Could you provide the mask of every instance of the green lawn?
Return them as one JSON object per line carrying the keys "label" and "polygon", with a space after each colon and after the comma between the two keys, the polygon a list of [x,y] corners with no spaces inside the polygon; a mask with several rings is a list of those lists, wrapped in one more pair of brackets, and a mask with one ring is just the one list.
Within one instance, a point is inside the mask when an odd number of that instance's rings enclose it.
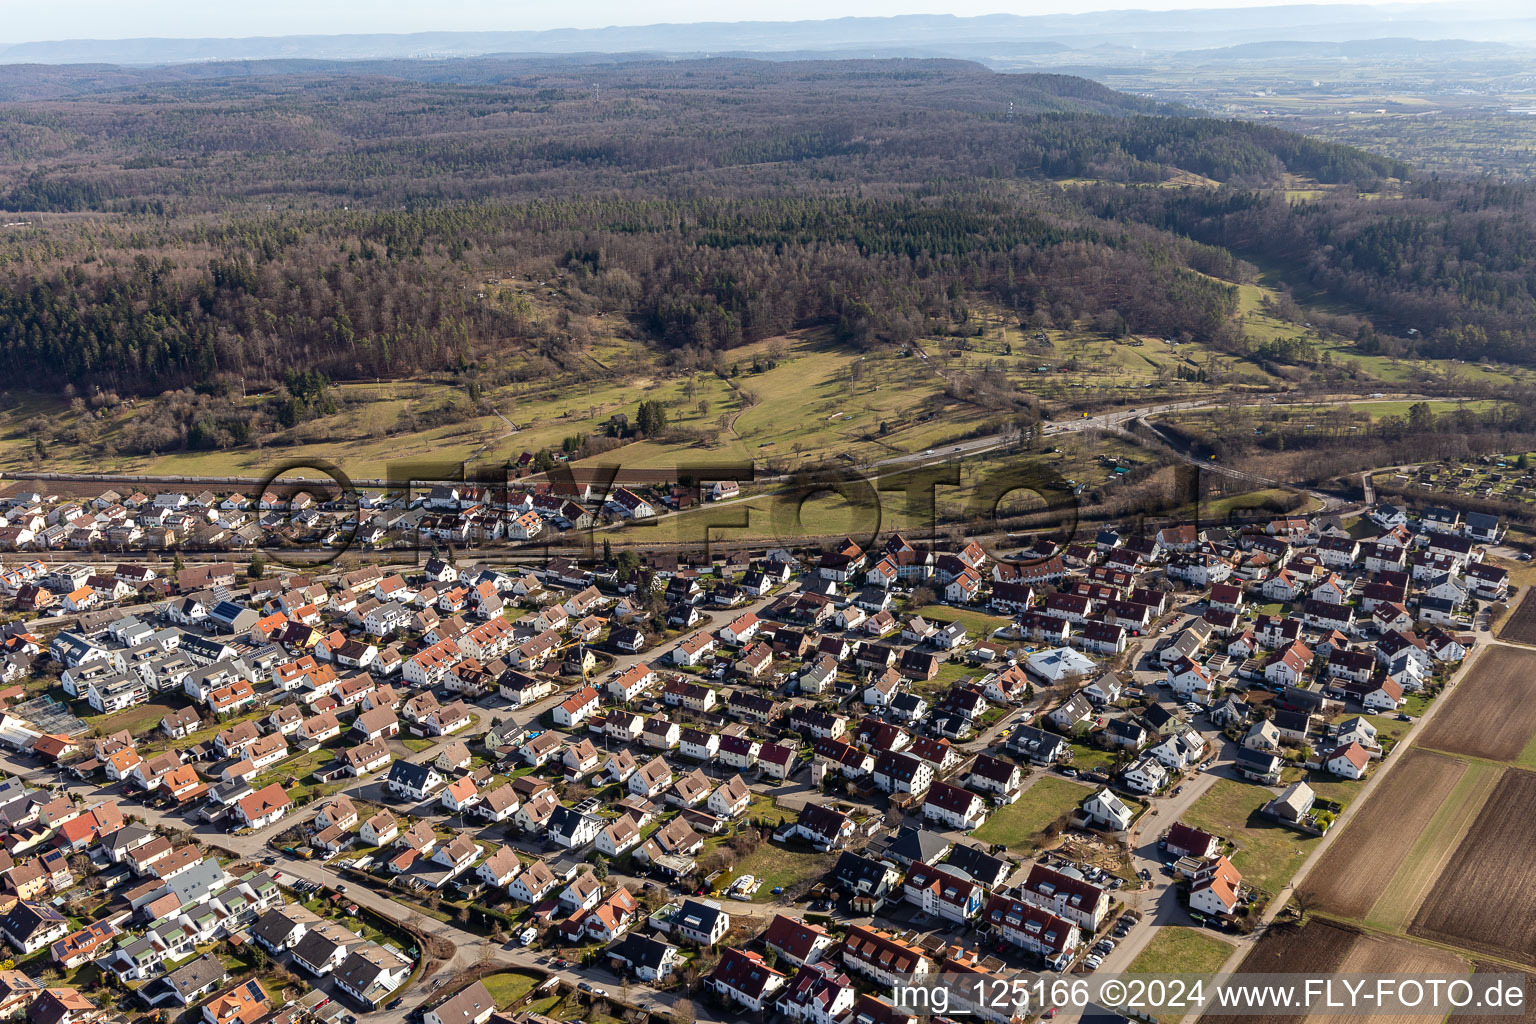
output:
{"label": "green lawn", "polygon": [[[623,1024],[619,1019],[607,1013],[597,1012],[589,1006],[590,998],[572,988],[562,994],[546,995],[528,1005],[526,1011],[559,1021],[577,1019],[589,1024]],[[612,995],[621,997],[621,992],[615,991]]]}
{"label": "green lawn", "polygon": [[1009,847],[1028,847],[1035,845],[1044,829],[1077,806],[1092,793],[1090,789],[1061,778],[1047,775],[1039,778],[1023,793],[1018,801],[994,812],[974,834],[974,838],[990,843],[999,843]]}
{"label": "green lawn", "polygon": [[338,746],[322,746],[310,751],[299,750],[296,754],[264,771],[256,781],[257,788],[273,781],[285,781],[291,778],[296,782],[301,782],[322,765],[330,763],[342,747]]}
{"label": "green lawn", "polygon": [[509,971],[486,976],[482,981],[498,1008],[504,1008],[527,995],[542,979],[530,973],[521,971]]}
{"label": "green lawn", "polygon": [[821,854],[806,850],[791,849],[764,842],[755,851],[738,861],[732,870],[733,878],[750,874],[763,881],[753,898],[754,903],[781,899],[770,891],[776,887],[784,888],[787,896],[797,886],[818,880],[831,869],[837,858],[836,854]]}
{"label": "green lawn", "polygon": [[1209,974],[1217,972],[1233,952],[1234,947],[1195,927],[1165,926],[1159,929],[1152,940],[1126,969],[1129,974]]}
{"label": "green lawn", "polygon": [[1319,799],[1334,801],[1346,806],[1354,800],[1363,786],[1365,782],[1342,779],[1325,771],[1305,771],[1298,767],[1288,767],[1282,771],[1282,783],[1286,785],[1303,779]]}
{"label": "green lawn", "polygon": [[777,824],[794,819],[796,814],[776,805],[772,797],[754,792],[744,815],[745,819],[755,822],[765,819]]}
{"label": "green lawn", "polygon": [[1372,715],[1364,717],[1377,729],[1378,740],[1384,744],[1389,740],[1396,741],[1400,740],[1412,726],[1411,722],[1400,721],[1395,715]]}
{"label": "green lawn", "polygon": [[1237,847],[1231,861],[1242,874],[1246,883],[1274,895],[1292,877],[1317,840],[1272,823],[1257,812],[1274,795],[1265,787],[1219,778],[1182,818],[1184,822],[1232,841]]}
{"label": "green lawn", "polygon": [[941,626],[953,621],[961,621],[973,639],[986,639],[998,628],[1009,624],[1011,620],[1006,617],[987,614],[976,610],[956,608],[944,605],[928,605],[913,612],[933,623]]}
{"label": "green lawn", "polygon": [[1081,771],[1109,767],[1114,763],[1115,752],[1100,749],[1081,742],[1074,741],[1069,744],[1072,754],[1071,765]]}
{"label": "green lawn", "polygon": [[426,750],[436,745],[436,739],[424,738],[407,738],[401,740],[402,744],[413,752],[418,753]]}
{"label": "green lawn", "polygon": [[986,673],[984,669],[968,665],[962,660],[951,659],[942,663],[934,679],[923,681],[915,681],[912,685],[913,691],[925,697],[934,694],[941,694],[949,690],[954,684],[967,677],[977,680]]}

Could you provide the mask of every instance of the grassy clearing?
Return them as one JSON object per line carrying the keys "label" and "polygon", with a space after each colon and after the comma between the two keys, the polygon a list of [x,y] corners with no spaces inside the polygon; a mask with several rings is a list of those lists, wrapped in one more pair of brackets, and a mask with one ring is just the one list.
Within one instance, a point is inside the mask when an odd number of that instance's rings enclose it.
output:
{"label": "grassy clearing", "polygon": [[1128,974],[1209,974],[1217,972],[1233,952],[1233,946],[1199,929],[1179,926],[1163,926],[1127,969]]}
{"label": "grassy clearing", "polygon": [[748,820],[756,822],[765,820],[777,825],[795,818],[796,814],[786,809],[777,806],[772,797],[754,792],[744,816]]}
{"label": "grassy clearing", "polygon": [[1395,715],[1379,715],[1365,716],[1367,720],[1376,728],[1379,741],[1400,741],[1412,726],[1411,722],[1400,721]]}
{"label": "grassy clearing", "polygon": [[542,980],[531,973],[520,971],[509,971],[486,976],[482,981],[498,1008],[504,1008],[527,995]]}
{"label": "grassy clearing", "polygon": [[1468,761],[1463,776],[1399,863],[1366,918],[1367,924],[1393,932],[1402,932],[1412,920],[1419,905],[1491,794],[1503,771],[1499,766],[1483,761]]}
{"label": "grassy clearing", "polygon": [[995,630],[1009,624],[1011,620],[1006,617],[987,614],[976,610],[955,608],[945,605],[930,605],[919,609],[915,613],[938,625],[943,625],[953,621],[960,621],[974,638],[979,639],[989,638]]}
{"label": "grassy clearing", "polygon": [[[669,418],[684,436],[666,443],[646,442],[593,458],[593,464],[619,464],[629,467],[652,468],[675,465],[681,457],[719,461],[826,460],[847,452],[861,457],[911,449],[922,433],[948,439],[962,435],[982,411],[960,406],[942,418],[926,419],[925,404],[940,392],[944,380],[920,359],[889,353],[858,353],[833,345],[826,331],[809,331],[731,350],[734,372],[728,380],[702,375],[694,378],[694,398],[683,398],[684,380],[658,380],[622,388],[627,405],[605,400],[601,388],[590,403],[596,415],[585,421],[571,414],[565,433],[578,426],[594,428],[614,412],[632,413],[641,399],[658,399],[669,405]],[[777,365],[752,373],[753,360],[780,349]],[[698,416],[697,401],[708,402],[708,412]]]}
{"label": "grassy clearing", "polygon": [[[530,1003],[526,1008],[529,1013],[536,1014],[558,1021],[569,1020],[581,1020],[588,1024],[625,1024],[622,1020],[605,1011],[601,1011],[594,1007],[590,998],[572,988],[564,993],[543,997]],[[605,1001],[600,1001],[604,1007],[610,1005]]]}
{"label": "grassy clearing", "polygon": [[914,681],[912,685],[913,691],[927,698],[943,693],[956,683],[967,678],[977,679],[983,674],[984,670],[968,665],[963,661],[952,659],[942,663],[933,679],[924,681]]}
{"label": "grassy clearing", "polygon": [[733,870],[734,878],[750,874],[761,880],[762,884],[753,897],[753,902],[767,902],[781,899],[770,891],[779,886],[789,893],[797,887],[820,878],[831,869],[837,858],[837,854],[825,854],[786,848],[765,842],[749,855],[737,862]]}
{"label": "grassy clearing", "polygon": [[[92,730],[99,727],[109,733],[126,730],[138,738],[158,729],[163,716],[186,707],[189,703],[186,699],[173,695],[158,696],[146,703],[120,711],[101,714],[83,714],[80,719]],[[77,713],[91,711],[89,705],[81,699],[72,709]]]}
{"label": "grassy clearing", "polygon": [[1308,837],[1271,823],[1259,814],[1259,808],[1274,795],[1265,787],[1219,778],[1183,817],[1184,822],[1232,841],[1237,848],[1231,860],[1249,885],[1274,894],[1291,878],[1317,842],[1316,837]]}
{"label": "grassy clearing", "polygon": [[[1327,772],[1313,770],[1304,773],[1306,783],[1320,799],[1335,801],[1346,806],[1356,798],[1364,785],[1364,781],[1359,781],[1342,779]],[[1294,780],[1287,771],[1282,777],[1286,784]],[[1301,778],[1303,774],[1299,769],[1295,777]]]}
{"label": "grassy clearing", "polygon": [[1037,845],[1045,828],[1072,810],[1091,794],[1090,790],[1067,780],[1051,776],[1041,776],[1026,789],[1017,802],[995,811],[981,827],[974,832],[974,838],[990,843],[1000,843],[1010,847],[1028,848]]}
{"label": "grassy clearing", "polygon": [[1107,768],[1113,765],[1116,753],[1090,746],[1084,743],[1073,741],[1071,745],[1072,756],[1071,765],[1079,770],[1092,770],[1102,768]]}
{"label": "grassy clearing", "polygon": [[275,782],[281,783],[296,798],[302,794],[311,792],[322,793],[336,791],[330,786],[321,786],[307,782],[318,768],[334,760],[344,744],[328,745],[308,751],[302,750],[262,773],[254,782],[256,788]]}
{"label": "grassy clearing", "polygon": [[1308,405],[1280,405],[1273,408],[1290,412],[1329,411],[1345,407],[1365,415],[1373,421],[1389,418],[1406,418],[1411,407],[1417,404],[1427,405],[1437,415],[1463,408],[1482,413],[1500,403],[1490,400],[1454,401],[1426,400],[1422,402],[1366,399],[1352,402],[1333,402]]}

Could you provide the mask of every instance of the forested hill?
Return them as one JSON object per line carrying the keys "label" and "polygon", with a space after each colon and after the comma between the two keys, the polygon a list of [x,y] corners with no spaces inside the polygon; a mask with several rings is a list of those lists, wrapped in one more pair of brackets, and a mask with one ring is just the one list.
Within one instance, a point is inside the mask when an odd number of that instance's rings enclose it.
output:
{"label": "forested hill", "polygon": [[[387,206],[403,202],[589,194],[595,188],[659,195],[713,188],[730,195],[877,183],[923,184],[942,180],[1086,177],[1153,183],[1187,172],[1239,185],[1272,184],[1288,173],[1337,182],[1403,175],[1404,165],[1355,150],[1236,122],[1170,115],[1154,103],[1069,75],[1002,75],[968,62],[903,60],[785,63],[724,60],[578,65],[551,61],[377,62],[328,73],[252,74],[248,64],[225,69],[231,77],[183,79],[184,67],[163,70],[168,80],[59,100],[0,103],[0,209],[188,213],[280,199]],[[78,73],[94,81],[103,70],[87,67]]]}
{"label": "forested hill", "polygon": [[[486,280],[563,267],[572,311],[613,310],[678,358],[702,362],[740,342],[811,324],[829,324],[848,345],[898,344],[955,315],[971,295],[1002,302],[1030,321],[1189,336],[1240,352],[1233,283],[1272,237],[1288,270],[1394,325],[1402,308],[1423,312],[1423,343],[1523,351],[1520,317],[1536,290],[1518,250],[1536,206],[1512,195],[1408,184],[1409,199],[1355,197],[1410,172],[1397,161],[1251,124],[1195,117],[1073,77],[1000,74],[960,61],[482,61],[377,62],[351,67],[176,69],[111,86],[112,68],[49,69],[62,83],[73,72],[91,83],[79,96],[0,103],[0,206],[14,225],[0,235],[0,376],[150,391],[222,375],[274,381],[292,366],[365,377],[467,365],[505,348],[533,348],[559,361],[582,339],[486,295]],[[1329,203],[1288,204],[1276,189],[1298,178],[1341,186]]]}

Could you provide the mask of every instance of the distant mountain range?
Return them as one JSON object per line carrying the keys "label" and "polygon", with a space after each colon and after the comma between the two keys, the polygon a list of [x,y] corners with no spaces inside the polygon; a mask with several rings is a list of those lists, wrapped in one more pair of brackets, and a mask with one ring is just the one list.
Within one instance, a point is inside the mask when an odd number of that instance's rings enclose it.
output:
{"label": "distant mountain range", "polygon": [[932,15],[775,22],[723,22],[537,31],[446,32],[189,39],[157,38],[31,42],[0,46],[0,63],[154,65],[251,60],[322,60],[437,59],[500,54],[643,54],[672,57],[754,54],[775,57],[958,57],[989,62],[1104,48],[1174,51],[1209,50],[1212,58],[1246,59],[1313,53],[1303,47],[1320,43],[1319,54],[1348,56],[1350,46],[1366,46],[1361,55],[1380,55],[1382,43],[1396,51],[1436,40],[1471,48],[1491,44],[1536,45],[1536,12],[1517,4],[1435,2],[1426,4],[1344,5],[1295,5],[1215,10],[1097,12],[1075,15],[953,17]]}

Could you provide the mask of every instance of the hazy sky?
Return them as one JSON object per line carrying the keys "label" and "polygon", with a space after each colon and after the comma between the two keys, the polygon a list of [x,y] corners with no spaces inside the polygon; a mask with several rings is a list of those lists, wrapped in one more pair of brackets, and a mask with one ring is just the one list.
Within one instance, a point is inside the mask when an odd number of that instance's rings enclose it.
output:
{"label": "hazy sky", "polygon": [[[584,3],[516,3],[487,0],[447,0],[435,3],[409,0],[57,0],[0,0],[0,44],[43,40],[160,37],[218,37],[358,33],[400,33],[426,31],[525,30],[706,21],[787,20],[941,12],[964,16],[996,13],[1029,14],[1072,13],[1110,9],[1177,9],[1274,5],[1278,0],[937,0],[737,0],[729,5],[705,0],[656,0],[641,4],[619,0],[588,0]],[[1342,0],[1309,0],[1315,4]]]}

